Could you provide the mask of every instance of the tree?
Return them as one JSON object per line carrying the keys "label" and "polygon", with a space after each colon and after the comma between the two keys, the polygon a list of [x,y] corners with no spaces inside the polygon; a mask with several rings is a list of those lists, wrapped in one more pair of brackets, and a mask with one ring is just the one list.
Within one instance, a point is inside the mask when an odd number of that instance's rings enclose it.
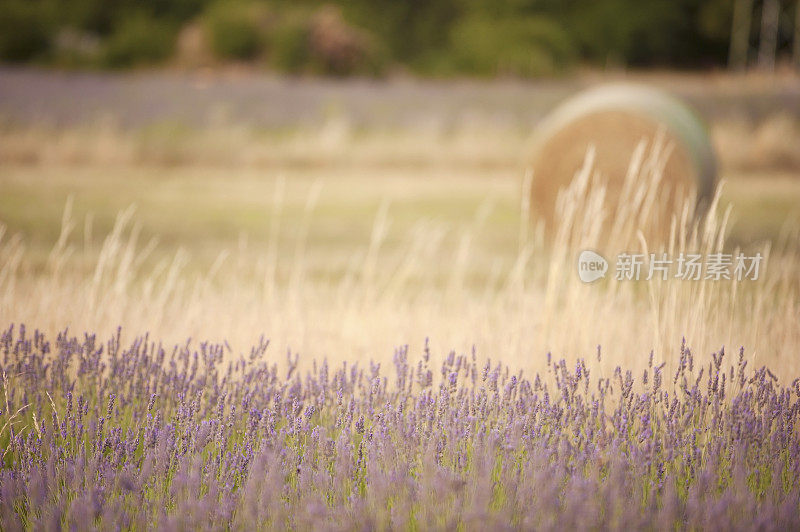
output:
{"label": "tree", "polygon": [[779,0],[764,0],[762,8],[760,36],[759,42],[758,67],[764,71],[774,71],[779,28],[780,10],[780,4]]}
{"label": "tree", "polygon": [[730,68],[737,70],[741,70],[746,69],[749,49],[749,43],[752,20],[753,0],[735,0],[734,11],[732,23],[728,63]]}

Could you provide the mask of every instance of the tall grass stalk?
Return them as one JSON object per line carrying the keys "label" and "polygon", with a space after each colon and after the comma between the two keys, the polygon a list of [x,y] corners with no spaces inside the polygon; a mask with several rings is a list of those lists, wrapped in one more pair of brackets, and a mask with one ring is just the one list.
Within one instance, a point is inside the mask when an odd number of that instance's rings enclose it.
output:
{"label": "tall grass stalk", "polygon": [[[421,219],[413,231],[399,236],[401,253],[382,246],[391,225],[392,209],[387,201],[376,214],[370,241],[354,252],[344,274],[337,276],[305,261],[309,225],[322,188],[314,186],[309,194],[293,254],[282,254],[277,243],[287,225],[281,210],[284,182],[278,181],[268,247],[254,259],[250,250],[222,250],[217,261],[203,274],[191,273],[191,257],[179,249],[170,257],[153,257],[154,242],[141,244],[134,210],[123,210],[95,256],[90,221],[84,222],[83,249],[70,244],[69,235],[80,225],[66,205],[62,229],[44,271],[36,269],[20,238],[0,232],[0,322],[33,324],[50,334],[67,327],[110,335],[121,323],[131,337],[147,331],[163,339],[179,341],[188,337],[227,340],[234,349],[247,347],[263,333],[275,345],[315,357],[327,356],[332,360],[371,359],[387,361],[396,345],[420,346],[428,336],[433,347],[478,351],[525,370],[540,369],[547,352],[569,359],[590,356],[602,344],[606,369],[619,364],[643,370],[651,351],[672,370],[683,337],[701,359],[723,346],[732,350],[744,345],[749,354],[788,377],[799,373],[795,354],[800,346],[800,252],[788,238],[773,250],[769,244],[747,253],[761,252],[765,258],[758,281],[618,281],[613,277],[616,253],[668,253],[674,259],[680,252],[739,252],[726,246],[726,229],[732,212],[719,204],[719,193],[703,219],[695,213],[694,198],[688,198],[680,210],[671,214],[669,228],[652,226],[664,214],[659,204],[660,174],[667,147],[642,145],[635,151],[617,208],[608,209],[603,179],[593,171],[591,150],[575,180],[558,198],[559,223],[548,236],[534,223],[521,225],[516,259],[508,262],[477,256],[470,242],[481,233],[480,211],[474,224],[452,235],[434,221]],[[596,249],[611,262],[606,279],[584,285],[577,276],[576,259],[582,249]],[[459,239],[455,247],[443,245],[451,238]],[[527,204],[520,206],[527,221]]]}

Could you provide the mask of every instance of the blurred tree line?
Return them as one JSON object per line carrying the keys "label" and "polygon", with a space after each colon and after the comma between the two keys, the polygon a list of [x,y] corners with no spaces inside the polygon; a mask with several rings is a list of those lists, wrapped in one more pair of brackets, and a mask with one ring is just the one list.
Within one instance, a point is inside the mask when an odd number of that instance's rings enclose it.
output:
{"label": "blurred tree line", "polygon": [[[284,72],[342,75],[379,74],[396,67],[430,75],[502,75],[533,76],[551,74],[578,64],[683,67],[725,66],[728,57],[735,0],[351,0],[336,2],[313,0],[0,0],[0,60],[4,62],[29,62],[70,67],[119,68],[145,64],[213,65],[236,60]],[[791,49],[797,0],[780,0],[778,50]],[[765,0],[753,0],[756,9],[748,23],[757,29],[760,22],[757,6]]]}

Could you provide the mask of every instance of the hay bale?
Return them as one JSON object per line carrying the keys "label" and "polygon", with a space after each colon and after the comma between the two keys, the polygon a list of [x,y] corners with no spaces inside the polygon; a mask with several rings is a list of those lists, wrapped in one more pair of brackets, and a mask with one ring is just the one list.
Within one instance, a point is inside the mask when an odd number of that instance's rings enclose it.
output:
{"label": "hay bale", "polygon": [[609,205],[614,207],[636,147],[643,139],[652,145],[660,133],[670,148],[665,161],[662,181],[665,193],[660,202],[673,208],[695,190],[701,210],[712,194],[716,177],[716,160],[706,128],[694,113],[680,101],[656,89],[630,84],[612,84],[589,89],[569,99],[558,107],[540,123],[535,134],[530,162],[534,174],[531,202],[531,213],[549,225],[553,223],[556,196],[560,188],[570,183],[583,164],[589,146],[593,145],[596,151],[595,168],[607,185]]}

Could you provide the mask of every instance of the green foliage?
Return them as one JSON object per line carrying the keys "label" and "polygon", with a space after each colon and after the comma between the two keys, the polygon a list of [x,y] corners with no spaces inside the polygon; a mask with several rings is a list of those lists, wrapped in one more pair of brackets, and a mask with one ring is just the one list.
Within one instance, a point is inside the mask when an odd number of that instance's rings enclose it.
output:
{"label": "green foliage", "polygon": [[50,11],[44,3],[27,0],[4,0],[0,5],[0,60],[12,62],[23,62],[35,59],[45,52],[49,44],[49,34],[51,30]]}
{"label": "green foliage", "polygon": [[568,36],[558,24],[546,18],[538,17],[510,18],[495,20],[480,17],[471,17],[461,21],[452,29],[450,45],[452,56],[458,71],[472,72],[484,75],[509,74],[524,76],[533,76],[552,73],[573,61],[574,53]]}
{"label": "green foliage", "polygon": [[342,5],[349,20],[379,36],[391,53],[391,58],[398,61],[412,64],[421,58],[433,55],[447,47],[449,31],[465,9],[458,4],[463,0],[408,0],[404,1],[390,0],[353,0]]}
{"label": "green foliage", "polygon": [[309,40],[309,28],[306,18],[292,14],[289,16],[285,16],[273,29],[270,40],[271,44],[270,64],[279,71],[291,73],[300,73],[309,62],[310,52],[308,44]]}
{"label": "green foliage", "polygon": [[142,13],[138,13],[123,20],[108,40],[103,58],[104,64],[110,67],[123,67],[160,62],[168,58],[174,47],[176,31],[172,26],[160,20],[152,18]]}
{"label": "green foliage", "polygon": [[[261,62],[282,71],[340,75],[381,73],[390,61],[423,73],[533,76],[560,71],[578,61],[604,65],[610,63],[650,66],[725,65],[733,5],[727,0],[533,0],[239,0],[0,0],[0,62],[48,61],[72,66],[96,62],[92,55],[63,49],[61,35],[76,35],[99,41],[98,47],[107,50],[102,64],[115,67],[164,61],[169,55],[177,30],[201,18],[209,49],[221,60]],[[785,52],[790,46],[792,26],[782,26],[780,42]]]}
{"label": "green foliage", "polygon": [[264,51],[266,43],[265,28],[267,13],[264,7],[252,2],[242,2],[221,0],[211,5],[204,15],[205,28],[208,36],[212,51],[219,57],[223,59],[245,60],[252,59]]}
{"label": "green foliage", "polygon": [[645,66],[666,65],[675,66],[708,62],[722,64],[726,57],[731,11],[725,0],[654,0],[646,2],[638,2],[634,0],[608,0],[601,2],[577,0],[567,12],[565,17],[571,30],[570,34],[579,48],[582,56],[592,62],[629,64]]}

